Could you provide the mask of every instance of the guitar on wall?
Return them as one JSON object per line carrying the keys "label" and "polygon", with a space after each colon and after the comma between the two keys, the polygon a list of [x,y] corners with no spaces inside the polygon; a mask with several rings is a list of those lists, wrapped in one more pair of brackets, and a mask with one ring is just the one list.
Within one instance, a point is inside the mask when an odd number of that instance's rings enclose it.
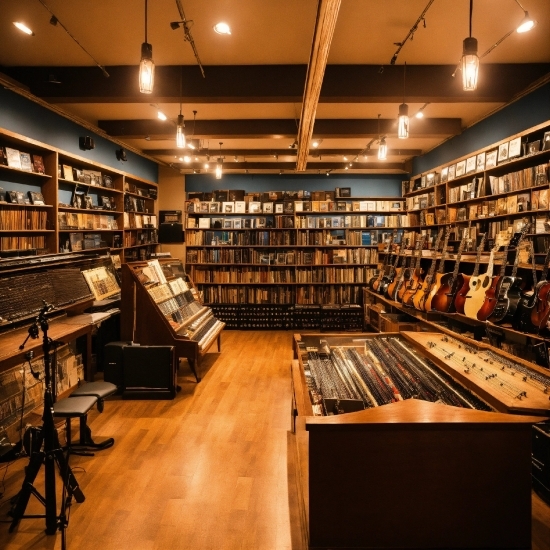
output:
{"label": "guitar on wall", "polygon": [[[400,280],[405,276],[405,272],[406,268],[405,266],[407,258],[406,259],[405,251],[408,247],[408,238],[405,244],[402,242],[397,260],[395,266],[395,273],[393,279],[389,284],[385,290],[385,296],[391,300],[395,300],[396,290]],[[396,267],[399,265],[399,261],[401,261],[401,267]]]}
{"label": "guitar on wall", "polygon": [[514,262],[511,275],[501,277],[496,288],[496,303],[493,312],[488,320],[494,323],[502,323],[511,321],[516,313],[521,297],[521,291],[523,286],[523,282],[522,278],[517,276],[520,254],[519,254],[521,242],[529,230],[531,225],[528,221],[523,227],[518,241],[516,245]]}
{"label": "guitar on wall", "polygon": [[485,293],[485,297],[483,303],[477,313],[477,319],[481,321],[486,321],[493,314],[497,301],[499,290],[500,282],[505,275],[505,271],[507,266],[507,261],[509,248],[518,245],[520,234],[515,234],[505,246],[503,254],[503,259],[499,275],[493,277]]}
{"label": "guitar on wall", "polygon": [[432,261],[428,272],[421,285],[413,296],[411,300],[414,308],[420,311],[423,310],[422,306],[431,287],[434,274],[437,262],[437,258],[438,252],[441,242],[443,236],[444,228],[440,228],[436,240],[432,254]]}
{"label": "guitar on wall", "polygon": [[[526,332],[538,332],[538,327],[533,324],[531,320],[533,312],[537,305],[538,297],[538,292],[540,288],[540,283],[537,283],[537,272],[536,267],[534,246],[532,241],[530,241],[530,253],[532,266],[533,286],[532,291],[522,293],[516,314],[512,321],[512,325],[515,330]],[[547,271],[548,271],[547,264],[550,257],[550,247],[545,260],[545,269],[540,282],[546,283]]]}
{"label": "guitar on wall", "polygon": [[540,281],[535,287],[536,303],[531,313],[531,325],[535,330],[537,332],[546,327],[550,316],[550,283],[547,278],[548,274],[550,259],[550,247],[549,247],[546,255],[543,273]]}
{"label": "guitar on wall", "polygon": [[432,301],[434,296],[440,288],[442,279],[444,274],[444,269],[448,246],[448,242],[451,230],[450,226],[448,226],[445,237],[442,253],[440,260],[439,268],[435,275],[433,283],[430,289],[422,306],[424,311],[428,312],[432,310]]}
{"label": "guitar on wall", "polygon": [[472,280],[478,280],[481,255],[484,248],[486,239],[486,232],[482,236],[480,243],[477,250],[476,261],[473,273],[471,276],[462,274],[463,284],[456,295],[454,304],[456,312],[461,314],[465,314],[464,308],[468,293],[470,289],[470,284]]}
{"label": "guitar on wall", "polygon": [[424,246],[426,238],[425,234],[420,237],[417,250],[416,249],[417,254],[416,261],[414,268],[411,272],[411,275],[407,283],[407,286],[404,292],[402,300],[402,304],[406,306],[412,307],[412,298],[417,290],[419,289],[422,283],[423,270],[420,265],[422,254],[422,250]]}
{"label": "guitar on wall", "polygon": [[433,310],[446,313],[453,312],[454,308],[454,299],[458,289],[462,287],[463,283],[462,278],[458,272],[462,254],[466,241],[469,237],[469,227],[464,229],[461,241],[457,252],[455,266],[453,272],[442,274],[440,286],[433,296],[431,304]]}
{"label": "guitar on wall", "polygon": [[491,250],[487,269],[484,275],[478,276],[471,276],[469,283],[469,289],[465,298],[464,313],[469,318],[476,320],[478,319],[477,315],[485,300],[485,294],[492,281],[494,266],[494,257],[501,245],[499,240]]}
{"label": "guitar on wall", "polygon": [[[396,249],[393,249],[392,252],[395,256],[395,262],[392,264],[390,259],[389,270],[382,278],[379,285],[378,292],[383,295],[384,295],[389,285],[393,280],[395,276],[396,271],[396,267],[398,263],[400,255],[394,251]],[[396,232],[392,236],[393,241],[395,242]]]}
{"label": "guitar on wall", "polygon": [[388,245],[386,249],[386,254],[383,263],[379,272],[377,276],[372,278],[369,282],[369,288],[377,293],[382,279],[386,272],[391,255],[394,236],[392,232]]}
{"label": "guitar on wall", "polygon": [[407,257],[408,262],[407,266],[402,272],[394,293],[394,297],[395,301],[402,302],[403,296],[405,292],[412,274],[413,270],[413,266],[415,255],[420,244],[420,240],[417,240],[416,245],[410,256]]}

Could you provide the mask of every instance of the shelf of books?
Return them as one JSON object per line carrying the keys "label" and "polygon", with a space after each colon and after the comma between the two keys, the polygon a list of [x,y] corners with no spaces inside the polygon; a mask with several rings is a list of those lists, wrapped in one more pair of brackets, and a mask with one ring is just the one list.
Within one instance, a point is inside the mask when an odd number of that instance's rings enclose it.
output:
{"label": "shelf of books", "polygon": [[[125,260],[125,247],[129,247],[128,259],[138,259],[151,253],[156,247],[156,218],[155,205],[157,185],[111,168],[53,148],[9,131],[0,129],[0,241],[0,257],[24,254],[68,253],[95,248],[107,248]],[[143,235],[138,232],[126,237],[127,221],[125,215],[129,203],[136,212],[128,223],[143,229]]]}
{"label": "shelf of books", "polygon": [[[205,303],[210,304],[222,314],[226,311],[222,306],[226,304],[232,313],[235,305],[255,307],[258,328],[264,321],[260,310],[272,306],[315,305],[319,306],[361,304],[362,289],[375,274],[379,260],[378,247],[396,230],[402,232],[409,220],[404,210],[404,200],[399,197],[370,198],[362,197],[336,197],[336,192],[295,192],[247,193],[237,190],[219,190],[212,193],[189,193],[186,208],[186,264],[191,277],[203,295]],[[283,325],[291,324],[287,317],[293,313],[285,310]],[[253,319],[249,319],[247,327],[255,325]]]}

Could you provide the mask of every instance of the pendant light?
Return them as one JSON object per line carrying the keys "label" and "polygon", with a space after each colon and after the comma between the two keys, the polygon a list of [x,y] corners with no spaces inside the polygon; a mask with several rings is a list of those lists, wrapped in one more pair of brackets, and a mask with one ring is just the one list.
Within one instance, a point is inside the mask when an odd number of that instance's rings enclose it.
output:
{"label": "pendant light", "polygon": [[403,91],[403,103],[399,106],[398,123],[398,138],[403,139],[408,138],[409,134],[409,125],[408,106],[405,102],[405,89],[406,67],[406,62],[404,68]]}
{"label": "pendant light", "polygon": [[521,4],[518,0],[516,2],[520,8],[524,11],[524,17],[521,22],[519,26],[516,28],[516,32],[521,33],[527,32],[531,30],[535,26],[536,22],[530,17],[528,13]]}
{"label": "pendant light", "polygon": [[378,158],[380,160],[386,160],[387,154],[387,146],[386,142],[385,137],[380,137],[380,118],[381,114],[378,114],[378,131],[379,137]]}
{"label": "pendant light", "polygon": [[181,100],[182,96],[182,75],[180,72],[180,110],[179,114],[177,118],[176,143],[177,148],[184,148],[186,144],[184,129],[184,117],[182,113],[182,104]]}
{"label": "pendant light", "polygon": [[147,0],[145,0],[145,41],[141,47],[141,58],[139,72],[139,87],[141,93],[151,94],[153,92],[154,84],[154,75],[155,67],[152,55],[152,45],[147,42]]}
{"label": "pendant light", "polygon": [[222,178],[223,166],[223,159],[221,155],[221,147],[223,144],[223,142],[219,142],[220,148],[220,155],[217,161],[215,172],[215,176],[217,180]]}
{"label": "pendant light", "polygon": [[461,63],[463,82],[463,91],[474,91],[477,87],[479,64],[479,58],[477,54],[478,45],[476,39],[472,37],[472,22],[473,0],[470,0],[469,27],[469,37],[463,40],[463,53]]}

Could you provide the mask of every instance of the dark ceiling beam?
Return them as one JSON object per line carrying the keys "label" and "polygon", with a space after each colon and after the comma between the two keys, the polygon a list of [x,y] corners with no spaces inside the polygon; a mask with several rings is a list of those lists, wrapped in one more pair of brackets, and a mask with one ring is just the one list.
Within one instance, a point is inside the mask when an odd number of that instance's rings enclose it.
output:
{"label": "dark ceiling beam", "polygon": [[[296,166],[295,162],[223,162],[223,170],[236,170],[243,171],[248,169],[283,170],[291,172],[295,171]],[[369,163],[354,163],[353,167],[349,168],[348,172],[353,173],[354,170],[397,170],[406,172],[406,164],[399,162],[371,162]],[[339,162],[314,162],[310,161],[306,170],[345,170],[345,163]],[[184,170],[204,170],[203,163],[199,162],[183,163],[175,162],[170,164],[171,167]],[[211,161],[210,170],[214,165]]]}
{"label": "dark ceiling beam", "polygon": [[[180,75],[183,70],[183,103],[302,103],[307,65],[270,65],[206,66],[204,80],[196,66],[187,66],[156,66],[155,95],[140,94],[137,87],[138,66],[118,66],[106,67],[111,77],[106,79],[96,67],[0,67],[1,71],[29,88],[34,95],[53,103],[166,103],[180,103]],[[550,63],[518,64],[489,64],[481,63],[478,90],[471,92],[462,91],[461,78],[451,76],[456,67],[449,65],[407,65],[406,86],[406,102],[507,102],[534,82],[550,72]],[[320,94],[319,102],[356,102],[360,103],[381,102],[401,103],[403,99],[403,65],[385,66],[381,73],[379,65],[327,65]],[[59,84],[48,82],[50,75],[54,75]]]}
{"label": "dark ceiling beam", "polygon": [[[194,127],[193,138],[204,139],[236,139],[285,138],[294,140],[297,133],[296,122],[292,119],[238,119],[236,120],[197,120]],[[149,135],[151,139],[175,139],[175,126],[169,121],[164,122],[157,119],[134,119],[132,120],[100,120],[97,125],[109,135],[124,138],[139,139]],[[356,138],[369,139],[379,135],[378,119],[316,119],[313,134],[315,138]],[[425,118],[421,120],[412,119],[410,126],[410,137],[444,137],[458,134],[462,131],[460,118]],[[397,119],[380,119],[380,134],[391,135],[397,133]],[[193,127],[188,121],[186,129],[189,133]]]}
{"label": "dark ceiling beam", "polygon": [[[222,148],[223,156],[229,157],[234,156],[250,158],[261,157],[261,158],[277,156],[281,157],[286,156],[296,156],[296,150],[288,148],[286,149],[228,149]],[[363,150],[355,149],[310,149],[309,155],[314,158],[319,156],[323,157],[332,156],[347,156],[349,160],[353,160],[355,156],[360,154]],[[147,154],[154,157],[163,156],[181,156],[187,154],[204,156],[208,152],[203,149],[199,151],[191,151],[175,148],[171,149],[143,149]],[[387,156],[417,156],[423,153],[421,149],[388,149]],[[220,152],[214,147],[208,154],[213,157]],[[372,155],[376,153],[376,149],[371,149],[368,154]]]}

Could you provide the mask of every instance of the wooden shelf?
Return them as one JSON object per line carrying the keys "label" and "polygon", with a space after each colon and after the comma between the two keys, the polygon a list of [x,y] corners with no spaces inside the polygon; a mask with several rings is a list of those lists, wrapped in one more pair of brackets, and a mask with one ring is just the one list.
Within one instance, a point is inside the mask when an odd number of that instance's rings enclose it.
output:
{"label": "wooden shelf", "polygon": [[8,207],[19,208],[32,208],[45,209],[54,208],[53,205],[43,205],[23,204],[13,203],[1,202],[0,200],[0,208]]}
{"label": "wooden shelf", "polygon": [[41,178],[45,180],[52,178],[52,176],[47,174],[43,174],[31,171],[25,170],[20,169],[0,164],[0,169],[19,174],[30,175],[34,177]]}

